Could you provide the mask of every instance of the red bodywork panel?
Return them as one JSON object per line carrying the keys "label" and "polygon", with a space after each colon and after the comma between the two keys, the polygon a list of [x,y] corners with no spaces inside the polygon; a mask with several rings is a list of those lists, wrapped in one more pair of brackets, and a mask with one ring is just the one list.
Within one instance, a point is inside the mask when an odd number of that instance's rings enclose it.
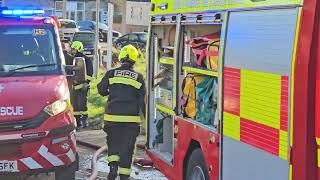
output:
{"label": "red bodywork panel", "polygon": [[4,88],[1,93],[2,98],[0,98],[0,105],[8,107],[23,106],[23,116],[0,116],[0,121],[12,121],[30,118],[35,116],[41,112],[43,108],[52,103],[60,98],[59,92],[58,85],[62,85],[64,81],[64,76],[31,76],[29,77],[12,77],[6,78],[4,77],[0,78],[0,84],[2,84]]}
{"label": "red bodywork panel", "polygon": [[[315,109],[316,113],[315,132],[316,139],[318,139],[317,148],[318,150],[319,152],[320,147],[320,125],[320,22],[319,24],[320,19],[320,15],[317,16],[318,23],[316,28],[317,30],[317,34],[314,38],[316,45],[316,53],[317,51],[316,58],[317,63],[316,68],[316,104]],[[318,164],[318,180],[320,180],[320,168]],[[319,159],[319,157],[318,158],[318,162],[316,163],[320,164]],[[318,152],[317,155],[318,157],[320,154],[320,153]],[[319,5],[318,6],[319,8]]]}
{"label": "red bodywork panel", "polygon": [[53,26],[53,24],[45,24],[44,22],[45,18],[43,17],[0,17],[0,26],[34,26]]}
{"label": "red bodywork panel", "polygon": [[184,158],[186,157],[188,149],[192,141],[193,140],[199,142],[201,148],[205,159],[207,167],[209,170],[209,175],[210,179],[218,179],[219,175],[219,135],[210,130],[204,127],[190,121],[185,120],[177,116],[175,124],[178,126],[177,140],[177,144],[174,150],[174,160],[173,162],[174,166],[168,164],[150,152],[148,154],[154,162],[154,163],[160,170],[163,173],[171,180],[179,180],[183,179],[183,169]]}
{"label": "red bodywork panel", "polygon": [[[75,134],[71,132],[50,136],[50,133],[53,129],[61,127],[65,127],[68,125],[74,124],[74,120],[73,116],[70,111],[69,111],[48,119],[44,122],[36,129],[32,129],[19,131],[7,132],[0,132],[0,146],[2,149],[6,148],[11,145],[13,149],[14,148],[19,149],[20,153],[10,153],[10,155],[5,156],[1,156],[3,152],[0,153],[0,160],[10,160],[18,162],[18,173],[22,173],[31,172],[36,169],[32,169],[31,163],[24,163],[23,160],[26,159],[32,159],[38,163],[42,168],[36,170],[45,169],[43,170],[47,171],[58,166],[54,161],[46,159],[40,154],[42,147],[46,147],[50,153],[54,156],[58,158],[63,162],[60,166],[67,166],[74,162],[73,158],[68,157],[68,152],[72,154],[75,158],[76,151]],[[45,135],[41,137],[27,138],[20,137],[25,134],[33,134],[35,133],[45,133]],[[65,140],[55,144],[52,143],[54,139],[60,138],[61,137],[67,137]],[[65,149],[61,146],[67,144],[68,148]]]}

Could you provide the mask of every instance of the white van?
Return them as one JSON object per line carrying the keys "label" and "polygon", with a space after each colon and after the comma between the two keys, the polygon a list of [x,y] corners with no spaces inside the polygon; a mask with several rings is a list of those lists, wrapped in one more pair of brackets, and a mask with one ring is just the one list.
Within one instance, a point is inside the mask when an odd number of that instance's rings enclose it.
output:
{"label": "white van", "polygon": [[72,20],[66,19],[59,19],[59,21],[61,24],[61,29],[60,27],[59,32],[61,40],[62,41],[71,41],[75,32],[79,32],[79,28],[77,26],[76,22]]}

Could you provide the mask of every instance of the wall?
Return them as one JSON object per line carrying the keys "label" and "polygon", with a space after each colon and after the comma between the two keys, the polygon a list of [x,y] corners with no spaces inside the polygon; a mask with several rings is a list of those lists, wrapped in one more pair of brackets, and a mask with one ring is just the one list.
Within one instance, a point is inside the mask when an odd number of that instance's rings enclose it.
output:
{"label": "wall", "polygon": [[141,2],[127,1],[126,6],[127,11],[126,16],[126,22],[128,25],[143,26],[148,26],[150,13],[150,6],[151,6],[150,2]]}
{"label": "wall", "polygon": [[140,32],[147,31],[148,30],[148,26],[139,26],[131,25],[127,25],[127,32]]}

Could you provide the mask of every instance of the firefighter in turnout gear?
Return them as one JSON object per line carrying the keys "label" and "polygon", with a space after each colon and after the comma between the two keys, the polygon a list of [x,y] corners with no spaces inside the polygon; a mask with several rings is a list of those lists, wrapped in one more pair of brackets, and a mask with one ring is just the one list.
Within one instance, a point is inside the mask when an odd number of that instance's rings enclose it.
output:
{"label": "firefighter in turnout gear", "polygon": [[93,64],[89,57],[85,56],[82,52],[83,52],[84,48],[83,44],[79,41],[74,41],[71,46],[71,52],[74,57],[82,57],[85,59],[86,69],[86,81],[82,82],[73,81],[73,92],[72,103],[74,110],[74,114],[77,122],[77,126],[80,127],[86,128],[88,125],[88,119],[87,102],[87,98],[88,92],[90,87],[89,84],[92,79],[93,71]]}
{"label": "firefighter in turnout gear", "polygon": [[127,45],[120,50],[119,59],[121,63],[120,67],[115,69],[109,70],[98,85],[98,91],[101,96],[109,96],[108,99],[105,111],[104,122],[104,129],[107,134],[108,155],[107,159],[109,163],[110,169],[108,180],[112,180],[116,179],[119,170],[120,180],[125,180],[130,178],[132,159],[135,148],[136,139],[140,132],[141,114],[145,115],[145,104],[144,100],[145,96],[145,84],[142,75],[134,71],[133,67],[139,56],[138,50],[133,45]]}

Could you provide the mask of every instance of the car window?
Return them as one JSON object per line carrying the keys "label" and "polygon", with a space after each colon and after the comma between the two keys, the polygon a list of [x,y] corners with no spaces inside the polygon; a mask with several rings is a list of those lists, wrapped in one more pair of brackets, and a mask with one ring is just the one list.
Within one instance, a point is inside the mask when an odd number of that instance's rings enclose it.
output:
{"label": "car window", "polygon": [[88,42],[94,42],[95,40],[95,34],[93,33],[75,33],[73,39],[73,41]]}
{"label": "car window", "polygon": [[94,30],[94,26],[91,22],[87,21],[80,21],[77,23],[80,29],[83,30],[87,30],[91,31]]}
{"label": "car window", "polygon": [[[106,24],[100,23],[99,24],[99,29],[104,31],[108,31],[108,26]],[[96,26],[96,22],[92,21],[92,22],[94,25],[95,26]]]}
{"label": "car window", "polygon": [[134,34],[130,34],[129,36],[129,40],[132,41],[138,41],[139,40],[138,36]]}
{"label": "car window", "polygon": [[140,34],[139,37],[140,41],[145,42],[146,42],[147,38],[147,34]]}
{"label": "car window", "polygon": [[108,31],[108,26],[106,24],[100,23],[99,24],[99,29],[101,29],[105,31]]}
{"label": "car window", "polygon": [[71,22],[67,21],[61,21],[61,27],[64,28],[76,28],[77,27],[75,22],[69,21]]}
{"label": "car window", "polygon": [[115,32],[113,32],[113,37],[119,37],[119,33]]}
{"label": "car window", "polygon": [[122,36],[121,38],[118,39],[123,40],[128,40],[129,35],[124,35],[126,36]]}

